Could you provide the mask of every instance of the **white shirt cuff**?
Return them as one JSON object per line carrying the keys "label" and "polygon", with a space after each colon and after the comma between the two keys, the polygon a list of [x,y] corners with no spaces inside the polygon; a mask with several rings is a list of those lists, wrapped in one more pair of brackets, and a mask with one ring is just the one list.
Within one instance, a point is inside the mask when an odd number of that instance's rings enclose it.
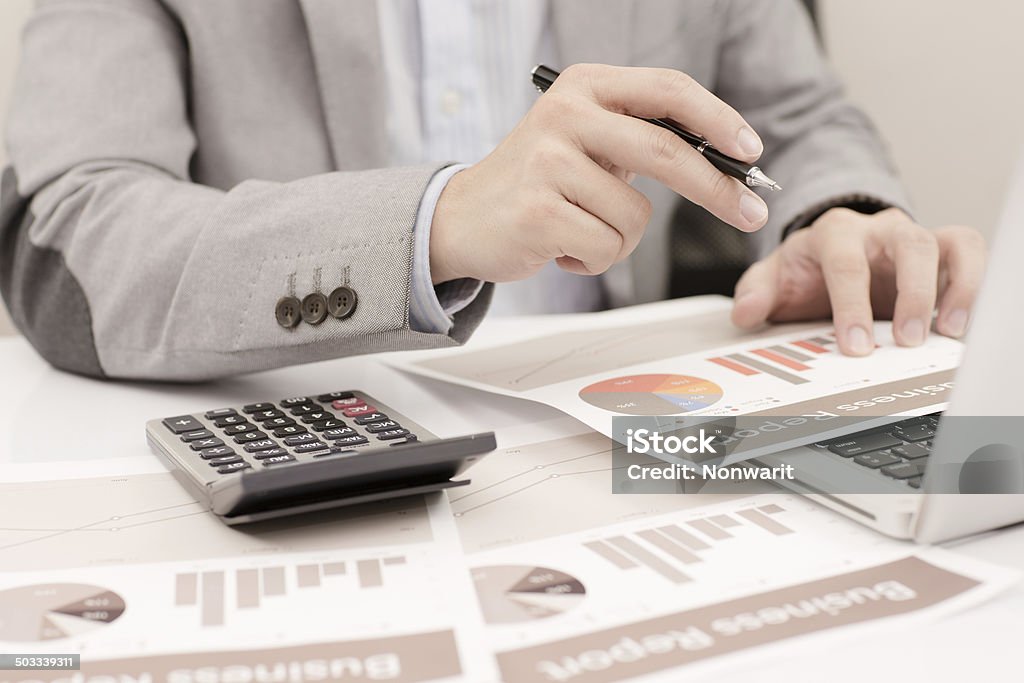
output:
{"label": "white shirt cuff", "polygon": [[411,329],[418,332],[448,334],[453,324],[452,316],[470,304],[483,288],[483,282],[472,279],[461,279],[443,283],[435,287],[432,283],[429,254],[430,234],[434,213],[440,196],[450,179],[458,172],[465,169],[469,165],[451,165],[435,173],[428,185],[420,203],[414,227],[414,237],[409,317]]}

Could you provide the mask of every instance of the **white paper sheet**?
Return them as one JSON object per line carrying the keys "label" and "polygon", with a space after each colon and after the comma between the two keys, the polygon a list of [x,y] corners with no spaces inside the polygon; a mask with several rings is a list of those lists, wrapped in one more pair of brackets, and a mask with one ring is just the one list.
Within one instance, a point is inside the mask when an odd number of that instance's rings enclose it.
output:
{"label": "white paper sheet", "polygon": [[701,297],[585,315],[536,320],[543,332],[530,334],[532,319],[519,320],[513,341],[491,338],[464,349],[448,349],[394,357],[390,362],[404,370],[491,392],[533,400],[558,408],[605,435],[611,435],[613,415],[679,415],[707,417],[834,415],[848,417],[923,415],[944,408],[962,351],[962,343],[932,334],[925,345],[915,348],[898,347],[892,339],[890,323],[876,323],[877,350],[867,358],[852,358],[839,354],[830,325],[810,324],[777,326],[752,334],[743,334],[729,323],[730,300],[720,297]]}
{"label": "white paper sheet", "polygon": [[[612,681],[628,679],[679,681],[683,675],[716,667],[752,667],[760,657],[791,657],[828,639],[873,637],[982,602],[1017,581],[1018,573],[883,537],[799,497],[770,493],[655,515],[644,514],[643,496],[636,496],[637,519],[519,543],[509,542],[497,529],[490,549],[472,554],[469,559],[488,629],[487,634],[505,681]],[[475,548],[489,545],[480,528],[469,531]],[[557,505],[548,505],[543,514],[559,515]]]}
{"label": "white paper sheet", "polygon": [[[255,671],[287,671],[287,675],[266,680],[492,680],[494,662],[480,640],[480,618],[447,499],[441,493],[236,528],[227,528],[192,500],[168,474],[0,485],[0,618],[0,651],[82,653],[83,674],[108,680],[260,680]],[[65,678],[68,672],[0,672],[0,682]]]}
{"label": "white paper sheet", "polygon": [[591,433],[507,446],[493,453],[472,469],[472,484],[448,493],[487,626],[488,647],[494,651],[505,681],[615,681],[625,679],[675,681],[723,669],[748,671],[767,660],[787,659],[832,642],[842,643],[866,636],[874,643],[880,635],[980,603],[1019,580],[1019,572],[883,536],[799,496],[781,492],[763,483],[718,489],[712,484],[696,494],[667,487],[665,493],[628,495],[611,493],[609,438]]}

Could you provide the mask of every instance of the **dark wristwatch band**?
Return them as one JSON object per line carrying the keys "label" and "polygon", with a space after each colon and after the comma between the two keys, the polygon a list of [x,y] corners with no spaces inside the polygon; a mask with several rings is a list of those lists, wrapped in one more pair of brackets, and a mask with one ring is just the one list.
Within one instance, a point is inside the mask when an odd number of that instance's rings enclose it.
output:
{"label": "dark wristwatch band", "polygon": [[784,229],[782,236],[783,240],[793,232],[811,225],[826,212],[835,208],[847,208],[856,212],[870,215],[892,207],[892,205],[867,195],[851,194],[830,199],[814,206],[801,214]]}

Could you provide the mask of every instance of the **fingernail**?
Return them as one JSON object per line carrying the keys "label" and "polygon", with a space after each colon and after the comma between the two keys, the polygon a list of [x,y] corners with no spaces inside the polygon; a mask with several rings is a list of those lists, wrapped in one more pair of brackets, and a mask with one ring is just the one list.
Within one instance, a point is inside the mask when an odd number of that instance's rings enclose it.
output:
{"label": "fingernail", "polygon": [[752,192],[746,191],[741,195],[740,206],[740,212],[743,218],[753,227],[760,227],[766,219],[768,214],[768,208],[764,201],[758,196]]}
{"label": "fingernail", "polygon": [[873,345],[870,337],[867,331],[861,326],[852,326],[847,331],[846,338],[847,346],[851,353],[858,355],[867,355],[872,351]]}
{"label": "fingernail", "polygon": [[968,312],[963,309],[955,309],[946,316],[946,323],[947,333],[951,336],[956,337],[960,337],[964,335],[967,329],[968,317]]}
{"label": "fingernail", "polygon": [[924,322],[919,319],[911,319],[902,324],[901,333],[903,343],[907,345],[917,346],[924,342],[926,334],[926,328]]}
{"label": "fingernail", "polygon": [[752,156],[759,156],[763,150],[763,143],[754,131],[750,128],[745,126],[741,128],[737,136],[737,144],[743,153]]}

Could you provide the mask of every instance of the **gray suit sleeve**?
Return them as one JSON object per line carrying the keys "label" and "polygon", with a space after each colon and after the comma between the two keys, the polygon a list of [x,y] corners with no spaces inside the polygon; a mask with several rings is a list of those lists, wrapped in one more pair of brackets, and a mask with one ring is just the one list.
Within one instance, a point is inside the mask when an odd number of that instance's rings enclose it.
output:
{"label": "gray suit sleeve", "polygon": [[726,5],[718,73],[714,87],[718,95],[737,109],[759,133],[766,146],[760,164],[785,189],[765,196],[770,210],[769,223],[759,232],[757,258],[766,255],[781,241],[784,229],[806,213],[836,201],[857,198],[907,209],[908,202],[879,135],[865,115],[844,98],[840,84],[827,66],[805,8],[796,0],[732,0]]}
{"label": "gray suit sleeve", "polygon": [[[53,365],[84,374],[124,378],[195,380],[368,352],[453,345],[467,339],[488,304],[489,290],[458,314],[449,335],[412,332],[408,321],[413,226],[422,193],[437,167],[328,173],[285,183],[251,179],[225,191],[191,183],[189,171],[197,145],[188,117],[187,52],[179,27],[152,1],[77,0],[42,4],[26,26],[7,139],[13,169],[5,172],[0,208],[0,286],[18,327]],[[319,287],[326,293],[346,280],[359,297],[352,317],[288,329],[275,324],[276,301],[293,291],[299,298]]]}

